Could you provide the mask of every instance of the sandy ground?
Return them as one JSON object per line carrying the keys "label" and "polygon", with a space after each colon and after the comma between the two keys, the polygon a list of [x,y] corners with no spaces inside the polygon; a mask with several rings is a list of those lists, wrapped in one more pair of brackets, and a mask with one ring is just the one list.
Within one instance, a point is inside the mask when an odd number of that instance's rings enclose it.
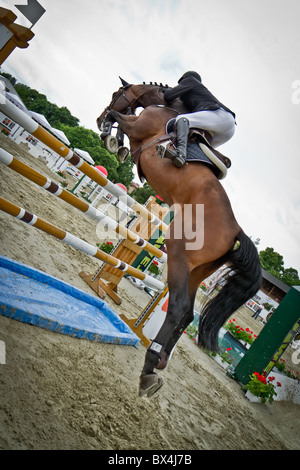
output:
{"label": "sandy ground", "polygon": [[[275,402],[271,405],[253,404],[246,399],[239,384],[227,376],[224,370],[202,351],[185,334],[180,340],[167,369],[163,372],[164,386],[151,400],[138,397],[138,380],[144,362],[145,348],[141,343],[138,347],[101,344],[74,338],[25,324],[0,316],[0,339],[6,344],[6,365],[0,365],[0,449],[20,449],[151,450],[271,450],[300,449],[300,419],[299,406],[291,402]],[[5,255],[51,274],[89,293],[93,293],[78,274],[82,270],[93,274],[99,265],[96,260],[5,214],[0,213],[1,254]],[[114,234],[106,233],[92,220],[9,169],[0,165],[1,195],[49,221],[93,244],[114,238]],[[150,296],[124,279],[119,289],[124,302],[118,307],[107,297],[107,303],[117,312],[136,317],[150,300]],[[13,143],[0,135],[0,145],[31,166],[59,181],[59,177],[50,172],[43,162],[33,158]],[[243,308],[234,315],[242,325],[251,327],[257,334],[263,325],[252,319],[249,309]],[[287,361],[291,357],[287,351]]]}

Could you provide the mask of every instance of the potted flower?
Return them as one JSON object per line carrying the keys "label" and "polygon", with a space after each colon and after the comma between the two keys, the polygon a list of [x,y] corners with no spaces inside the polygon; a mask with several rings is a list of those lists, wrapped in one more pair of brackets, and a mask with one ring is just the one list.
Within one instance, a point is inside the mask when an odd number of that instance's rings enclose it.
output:
{"label": "potted flower", "polygon": [[160,271],[158,266],[158,262],[154,260],[153,261],[150,265],[148,269],[148,271],[156,276],[160,274]]}
{"label": "potted flower", "polygon": [[198,334],[198,330],[197,326],[190,324],[188,326],[184,332],[185,334],[186,332],[187,336],[193,340],[196,339],[196,338]]}
{"label": "potted flower", "polygon": [[256,338],[257,336],[248,328],[245,329],[235,323],[235,319],[231,320],[229,320],[229,322],[223,327],[227,330],[237,339],[243,344],[246,346],[247,345],[251,345]]}
{"label": "potted flower", "polygon": [[112,242],[108,241],[105,241],[107,242],[103,242],[100,246],[100,244],[96,244],[100,249],[106,253],[110,254],[114,247],[114,244]]}
{"label": "potted flower", "polygon": [[274,387],[273,383],[274,377],[269,377],[268,380],[264,374],[259,374],[258,372],[254,372],[250,377],[250,381],[246,384],[245,389],[247,390],[246,397],[251,401],[259,401],[264,404],[268,400],[271,404],[274,400],[274,398],[277,394]]}

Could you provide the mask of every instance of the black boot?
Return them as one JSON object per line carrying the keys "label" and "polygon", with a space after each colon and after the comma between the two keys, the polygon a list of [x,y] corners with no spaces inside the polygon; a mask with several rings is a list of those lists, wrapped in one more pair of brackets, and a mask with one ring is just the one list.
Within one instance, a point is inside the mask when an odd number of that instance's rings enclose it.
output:
{"label": "black boot", "polygon": [[187,118],[183,117],[178,120],[176,124],[176,151],[174,151],[161,145],[157,146],[158,153],[161,158],[170,158],[175,166],[181,167],[185,164],[186,158],[187,146],[187,142],[189,131],[189,122]]}

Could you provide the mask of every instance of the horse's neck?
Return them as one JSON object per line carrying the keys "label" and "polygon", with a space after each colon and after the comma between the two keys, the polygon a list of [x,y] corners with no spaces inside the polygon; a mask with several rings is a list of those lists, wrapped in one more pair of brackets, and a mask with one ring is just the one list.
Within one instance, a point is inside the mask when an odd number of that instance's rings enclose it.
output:
{"label": "horse's neck", "polygon": [[165,102],[163,93],[160,88],[156,86],[142,85],[138,85],[131,89],[132,93],[133,91],[135,101],[137,106],[142,106],[144,109],[152,105],[163,105],[170,108],[174,109],[178,114],[187,113],[188,111],[184,105],[183,101],[179,98],[175,99],[170,105]]}

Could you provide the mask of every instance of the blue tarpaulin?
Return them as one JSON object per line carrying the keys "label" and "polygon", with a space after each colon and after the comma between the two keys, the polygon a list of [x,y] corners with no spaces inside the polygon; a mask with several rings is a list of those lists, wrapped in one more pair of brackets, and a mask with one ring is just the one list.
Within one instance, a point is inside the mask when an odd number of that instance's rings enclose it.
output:
{"label": "blue tarpaulin", "polygon": [[0,313],[13,319],[64,334],[93,341],[137,346],[139,339],[122,319],[102,300],[91,295],[39,270],[33,268],[0,255]]}

